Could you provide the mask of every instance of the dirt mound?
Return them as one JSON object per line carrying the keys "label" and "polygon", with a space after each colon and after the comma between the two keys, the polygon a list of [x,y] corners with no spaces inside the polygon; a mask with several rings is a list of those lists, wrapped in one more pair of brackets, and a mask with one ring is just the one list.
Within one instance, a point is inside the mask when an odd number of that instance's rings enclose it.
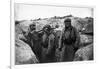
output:
{"label": "dirt mound", "polygon": [[83,47],[79,49],[78,50],[75,54],[74,62],[75,61],[80,61],[85,60],[83,61],[88,60],[93,60],[93,44],[89,44],[91,45],[87,45],[86,47]]}
{"label": "dirt mound", "polygon": [[38,61],[35,55],[32,51],[28,44],[27,44],[20,40],[16,40],[15,43],[15,60],[16,60],[15,64],[27,64],[38,63]]}

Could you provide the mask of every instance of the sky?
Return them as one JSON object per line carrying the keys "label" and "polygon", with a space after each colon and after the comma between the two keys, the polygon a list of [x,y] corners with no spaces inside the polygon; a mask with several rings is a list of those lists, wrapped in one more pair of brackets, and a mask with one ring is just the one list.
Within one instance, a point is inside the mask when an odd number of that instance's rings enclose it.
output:
{"label": "sky", "polygon": [[44,5],[40,5],[32,4],[34,5],[25,4],[21,4],[15,3],[14,8],[14,12],[15,20],[28,20],[42,18],[47,18],[55,16],[64,16],[72,14],[73,16],[78,17],[83,17],[81,18],[88,17],[92,17],[93,15],[93,9],[91,8],[85,8],[81,7],[83,8],[77,7],[71,7],[63,6],[65,7],[59,6],[52,6]]}

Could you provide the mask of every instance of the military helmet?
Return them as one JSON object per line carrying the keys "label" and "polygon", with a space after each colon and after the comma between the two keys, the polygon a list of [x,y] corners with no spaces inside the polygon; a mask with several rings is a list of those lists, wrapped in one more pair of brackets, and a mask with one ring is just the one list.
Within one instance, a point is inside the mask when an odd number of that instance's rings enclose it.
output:
{"label": "military helmet", "polygon": [[45,25],[43,29],[47,29],[45,28],[50,29],[51,29],[51,26],[49,25]]}
{"label": "military helmet", "polygon": [[69,19],[65,19],[64,22],[64,23],[69,22],[71,23],[71,19],[67,18]]}

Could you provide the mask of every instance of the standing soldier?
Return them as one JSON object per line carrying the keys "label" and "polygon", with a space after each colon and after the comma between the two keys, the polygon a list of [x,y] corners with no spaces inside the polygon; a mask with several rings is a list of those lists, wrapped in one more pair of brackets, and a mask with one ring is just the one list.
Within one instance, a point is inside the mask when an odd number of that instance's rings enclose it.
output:
{"label": "standing soldier", "polygon": [[65,27],[62,31],[59,42],[59,49],[62,53],[61,59],[58,61],[73,61],[75,51],[78,49],[79,37],[79,35],[77,31],[71,24],[71,19],[66,19],[64,22]]}
{"label": "standing soldier", "polygon": [[55,38],[53,31],[53,27],[52,29],[50,25],[46,25],[43,29],[44,33],[43,38],[43,44],[42,42],[44,52],[43,53],[43,62],[54,62],[55,60],[55,40],[54,42]]}

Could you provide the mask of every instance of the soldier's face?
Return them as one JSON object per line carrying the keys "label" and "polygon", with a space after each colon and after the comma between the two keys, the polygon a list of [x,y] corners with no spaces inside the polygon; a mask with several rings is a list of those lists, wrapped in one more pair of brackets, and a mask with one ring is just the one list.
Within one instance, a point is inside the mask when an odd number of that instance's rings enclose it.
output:
{"label": "soldier's face", "polygon": [[35,26],[31,26],[31,30],[35,30],[37,28]]}
{"label": "soldier's face", "polygon": [[66,29],[67,28],[71,26],[71,23],[70,22],[66,22],[65,25]]}
{"label": "soldier's face", "polygon": [[48,31],[48,28],[43,29],[46,31]]}

